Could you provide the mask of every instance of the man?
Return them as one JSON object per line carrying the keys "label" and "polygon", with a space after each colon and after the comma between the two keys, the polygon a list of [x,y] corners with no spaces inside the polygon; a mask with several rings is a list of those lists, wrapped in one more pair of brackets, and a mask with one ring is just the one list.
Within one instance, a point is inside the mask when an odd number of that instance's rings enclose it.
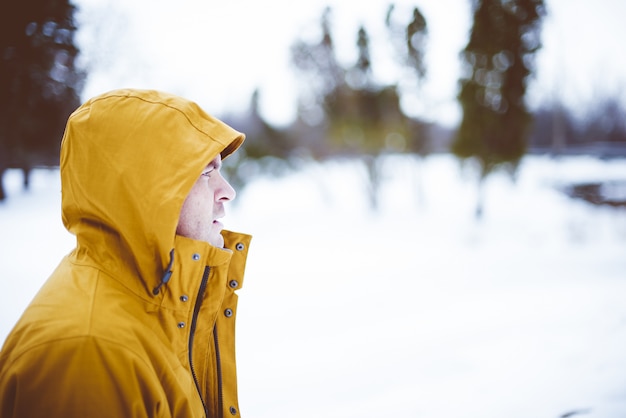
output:
{"label": "man", "polygon": [[239,417],[234,344],[234,330],[237,299],[236,290],[241,289],[250,236],[226,231],[218,219],[224,216],[224,204],[234,198],[236,193],[220,173],[221,160],[239,148],[245,136],[206,113],[193,102],[157,91],[118,90],[93,98],[77,109],[69,118],[61,147],[62,216],[65,227],[76,236],[77,247],[63,260],[33,300],[5,342],[0,355],[0,417]]}

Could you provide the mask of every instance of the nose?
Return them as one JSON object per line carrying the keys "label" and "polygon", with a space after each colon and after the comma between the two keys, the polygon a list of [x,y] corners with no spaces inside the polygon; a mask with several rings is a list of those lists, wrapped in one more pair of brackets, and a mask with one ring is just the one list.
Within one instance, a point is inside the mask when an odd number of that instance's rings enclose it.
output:
{"label": "nose", "polygon": [[236,192],[229,182],[225,179],[221,173],[219,175],[220,182],[220,186],[218,188],[216,195],[216,200],[222,202],[229,201],[233,200],[236,196]]}

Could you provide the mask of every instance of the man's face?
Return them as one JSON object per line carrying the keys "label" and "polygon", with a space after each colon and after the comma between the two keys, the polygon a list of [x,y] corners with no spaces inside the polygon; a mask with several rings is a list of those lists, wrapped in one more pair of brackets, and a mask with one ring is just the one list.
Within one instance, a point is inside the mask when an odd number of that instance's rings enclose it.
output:
{"label": "man's face", "polygon": [[183,204],[177,228],[177,234],[190,238],[207,242],[217,247],[224,247],[224,242],[221,233],[223,225],[217,220],[225,215],[224,202],[234,199],[236,194],[234,189],[224,178],[221,173],[221,158],[219,155],[209,163],[195,183]]}

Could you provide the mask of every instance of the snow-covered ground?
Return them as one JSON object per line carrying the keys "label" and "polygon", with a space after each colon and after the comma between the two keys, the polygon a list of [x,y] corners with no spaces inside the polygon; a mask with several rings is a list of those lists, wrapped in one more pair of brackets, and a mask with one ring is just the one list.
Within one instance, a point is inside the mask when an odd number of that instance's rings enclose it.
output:
{"label": "snow-covered ground", "polygon": [[[355,162],[306,165],[302,170],[279,179],[258,178],[239,195],[225,221],[227,227],[254,235],[238,312],[238,361],[241,409],[246,418],[376,418],[391,417],[456,418],[557,418],[568,414],[592,418],[626,418],[626,209],[593,206],[564,196],[557,187],[572,181],[626,180],[626,160],[601,161],[587,157],[560,158],[530,157],[524,159],[515,182],[500,173],[490,177],[486,184],[484,218],[478,223],[473,216],[476,193],[474,174],[448,155],[437,155],[416,164],[410,157],[390,157],[386,159],[379,211],[369,210],[361,166]],[[73,238],[61,227],[60,190],[57,170],[36,170],[29,193],[20,190],[21,173],[10,171],[5,179],[10,199],[0,206],[0,286],[0,342],[43,281],[73,244]]]}

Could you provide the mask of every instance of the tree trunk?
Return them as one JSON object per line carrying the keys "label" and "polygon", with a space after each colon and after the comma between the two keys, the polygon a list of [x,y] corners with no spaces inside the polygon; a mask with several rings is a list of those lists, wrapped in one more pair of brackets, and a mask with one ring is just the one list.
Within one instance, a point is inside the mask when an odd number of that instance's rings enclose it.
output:
{"label": "tree trunk", "polygon": [[30,167],[24,166],[23,168],[22,166],[23,180],[23,190],[28,191],[30,187],[30,179],[31,171],[32,171]]}
{"label": "tree trunk", "polygon": [[485,176],[481,175],[478,181],[477,188],[477,195],[475,211],[475,218],[478,222],[483,218],[484,206],[484,184]]}
{"label": "tree trunk", "polygon": [[373,211],[377,211],[379,204],[378,200],[378,196],[380,185],[380,172],[379,163],[377,157],[373,156],[366,155],[363,159],[366,168],[367,176],[367,188],[370,205],[370,207]]}
{"label": "tree trunk", "polygon": [[414,168],[415,166],[415,173],[414,177],[415,181],[415,189],[418,209],[423,210],[426,206],[425,202],[424,181],[424,171],[423,166],[425,162],[425,157],[419,154],[416,154]]}
{"label": "tree trunk", "polygon": [[6,198],[7,197],[5,192],[4,185],[4,180],[3,182],[5,170],[4,168],[0,168],[0,202],[3,202]]}

